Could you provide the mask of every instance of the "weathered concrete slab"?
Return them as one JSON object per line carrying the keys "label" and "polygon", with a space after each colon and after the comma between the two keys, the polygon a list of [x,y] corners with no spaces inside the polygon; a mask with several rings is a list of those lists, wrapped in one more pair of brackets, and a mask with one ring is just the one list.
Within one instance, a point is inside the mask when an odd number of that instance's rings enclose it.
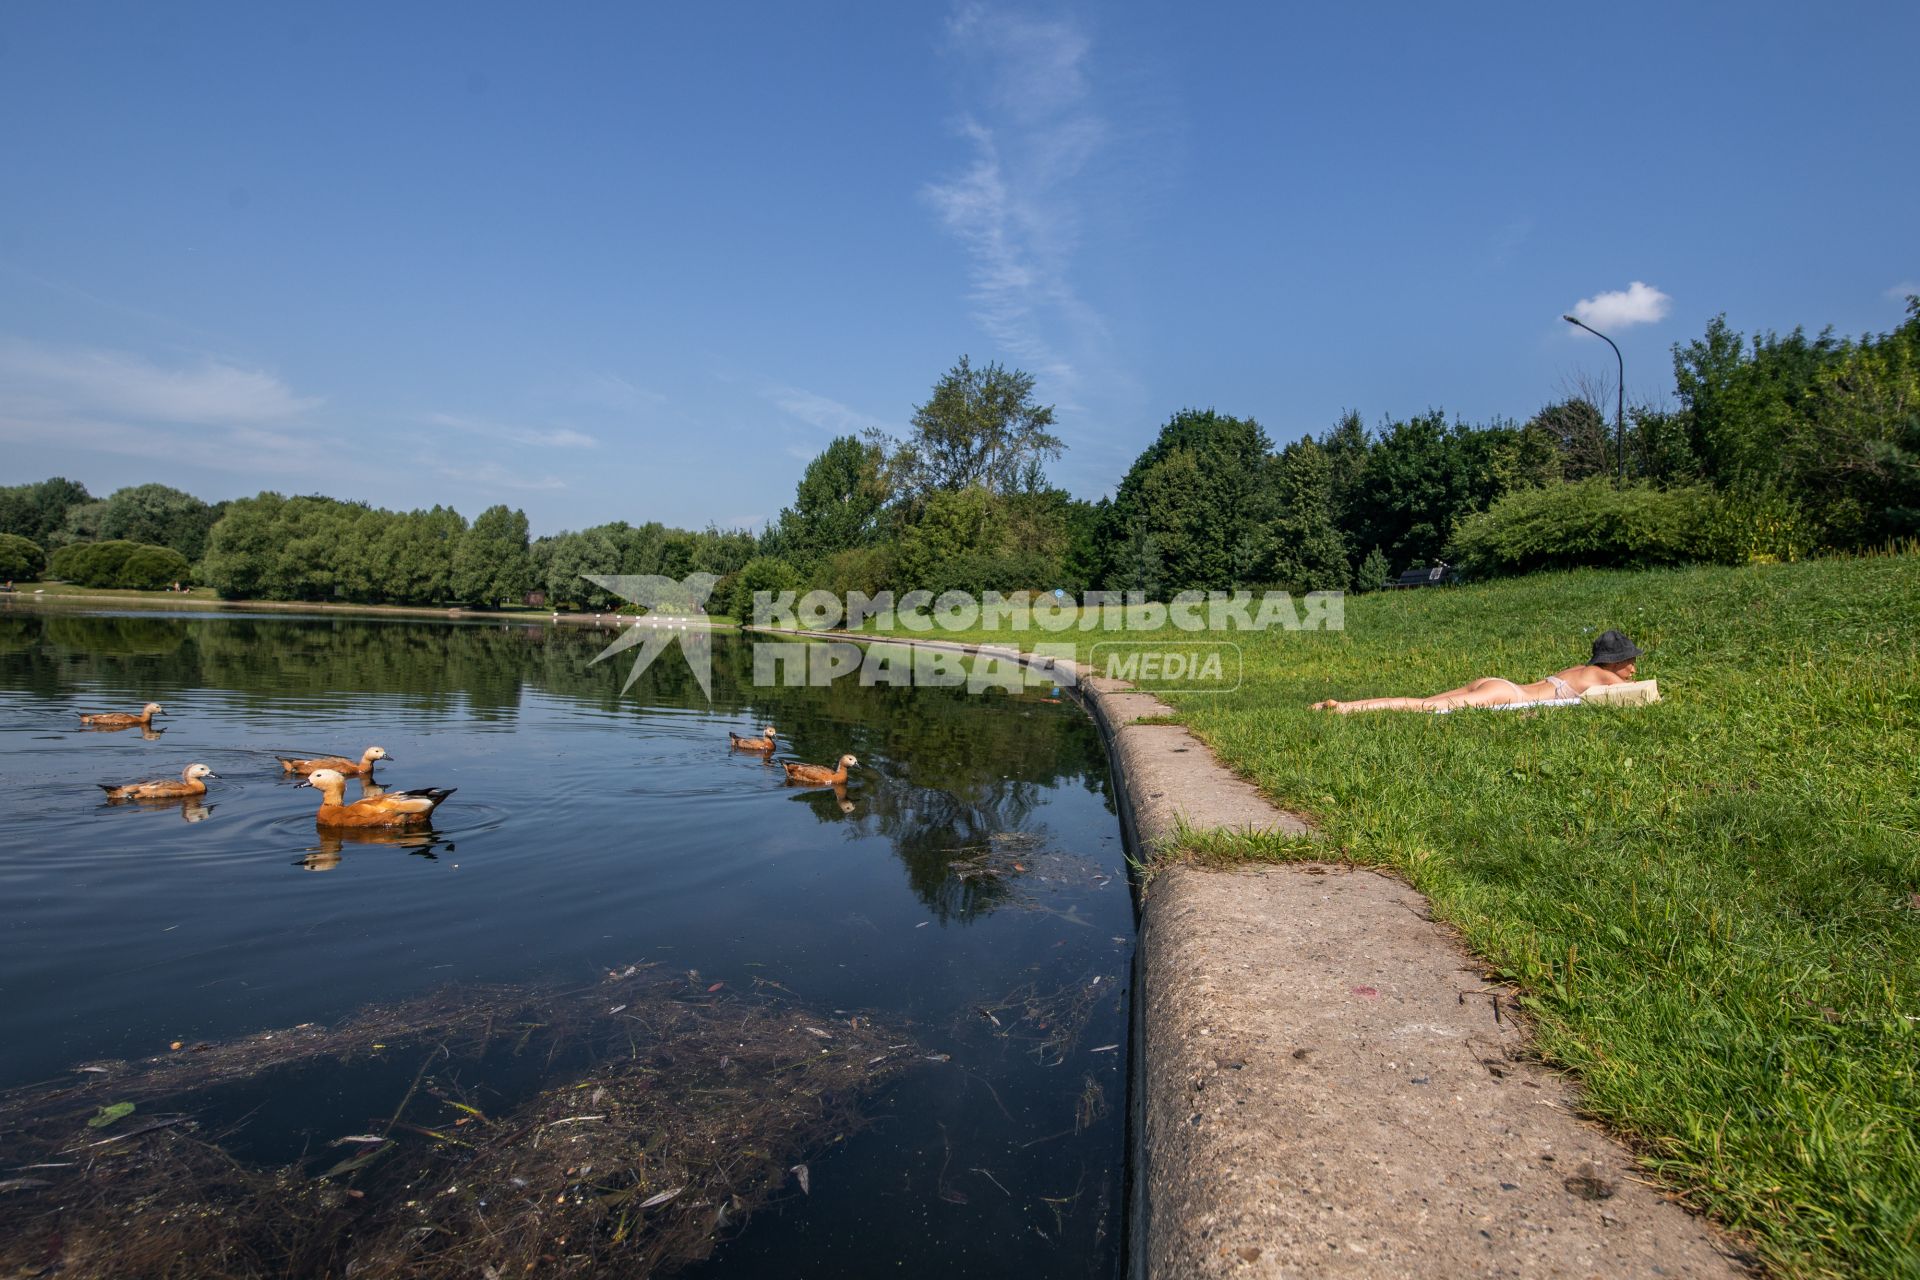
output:
{"label": "weathered concrete slab", "polygon": [[1525,1060],[1523,1031],[1410,887],[1374,872],[1299,864],[1251,873],[1174,869],[1155,879],[1148,893],[1140,942],[1145,1116],[1138,1144],[1148,1218],[1138,1236],[1149,1276],[1734,1276],[1742,1274],[1710,1227],[1645,1184],[1621,1145],[1575,1114],[1576,1097],[1563,1079]]}

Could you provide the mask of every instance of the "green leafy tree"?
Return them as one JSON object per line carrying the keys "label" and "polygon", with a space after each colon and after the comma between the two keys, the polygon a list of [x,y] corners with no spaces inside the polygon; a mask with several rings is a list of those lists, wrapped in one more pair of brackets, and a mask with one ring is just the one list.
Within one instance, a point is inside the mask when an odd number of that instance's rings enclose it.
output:
{"label": "green leafy tree", "polygon": [[35,483],[0,487],[0,532],[26,538],[44,548],[59,545],[56,535],[63,528],[68,508],[93,501],[83,484],[58,477]]}
{"label": "green leafy tree", "polygon": [[528,523],[524,513],[501,504],[486,509],[465,533],[456,551],[452,568],[453,595],[474,604],[518,603],[534,586],[533,563],[528,544]]}
{"label": "green leafy tree", "polygon": [[1464,425],[1450,426],[1440,410],[1389,424],[1369,454],[1365,495],[1345,532],[1351,545],[1380,546],[1396,566],[1403,568],[1432,561],[1442,554],[1455,524],[1466,515],[1484,508],[1504,492],[1500,464],[1513,448],[1520,433],[1510,426],[1475,428]]}
{"label": "green leafy tree", "polygon": [[145,484],[119,489],[107,499],[98,519],[98,536],[170,547],[192,562],[204,553],[207,536],[218,515],[216,508],[184,491],[159,484]]}
{"label": "green leafy tree", "polygon": [[754,596],[763,591],[777,596],[780,592],[799,589],[802,584],[801,574],[793,565],[777,557],[759,556],[749,561],[734,575],[725,611],[733,617],[744,622],[751,621],[754,615]]}
{"label": "green leafy tree", "polygon": [[1362,593],[1377,591],[1384,588],[1392,576],[1390,563],[1378,547],[1374,547],[1368,553],[1355,573],[1353,587],[1355,591]]}
{"label": "green leafy tree", "polygon": [[[1353,535],[1359,529],[1359,514],[1366,500],[1366,471],[1373,443],[1358,411],[1345,410],[1336,425],[1319,437],[1318,443],[1328,459],[1332,513],[1336,525],[1345,535]],[[1364,544],[1348,536],[1349,547],[1354,548]]]}
{"label": "green leafy tree", "polygon": [[1035,377],[991,363],[975,370],[965,356],[935,384],[930,400],[916,409],[909,438],[894,445],[889,460],[891,486],[914,503],[938,491],[955,492],[977,485],[996,493],[1011,491],[1036,461],[1058,457],[1065,446],[1050,430],[1054,423],[1054,408],[1035,403]]}
{"label": "green leafy tree", "polygon": [[884,466],[884,453],[878,446],[851,436],[839,437],[809,463],[798,484],[794,506],[784,509],[778,518],[778,541],[785,553],[803,562],[872,543],[880,531],[880,517],[889,497]]}
{"label": "green leafy tree", "polygon": [[47,557],[43,549],[30,539],[10,533],[0,533],[0,581],[36,581],[46,569]]}
{"label": "green leafy tree", "polygon": [[1245,583],[1271,555],[1272,526],[1279,512],[1276,463],[1269,439],[1256,422],[1207,411],[1186,411],[1174,416],[1129,470],[1105,515],[1104,543],[1112,550],[1103,575],[1107,588],[1173,592],[1191,589],[1219,589]]}
{"label": "green leafy tree", "polygon": [[1599,410],[1590,400],[1576,396],[1544,406],[1527,424],[1527,430],[1545,433],[1559,456],[1561,478],[1575,481],[1598,475],[1612,474],[1614,470],[1613,445],[1607,425]]}
{"label": "green leafy tree", "polygon": [[1272,527],[1270,556],[1262,575],[1266,580],[1294,591],[1331,590],[1347,587],[1350,577],[1346,544],[1334,521],[1332,463],[1325,451],[1310,439],[1293,443],[1283,450],[1274,471],[1279,511]]}
{"label": "green leafy tree", "polygon": [[536,559],[543,561],[541,581],[551,603],[568,603],[600,610],[614,607],[618,599],[587,579],[586,575],[619,575],[622,571],[618,531],[611,527],[604,526],[579,532],[565,532],[543,542],[536,549]]}
{"label": "green leafy tree", "polygon": [[896,549],[896,580],[904,590],[941,590],[952,588],[955,566],[997,551],[994,526],[995,504],[991,493],[977,485],[962,489],[936,491],[928,497],[918,520],[901,530]]}
{"label": "green leafy tree", "polygon": [[171,547],[140,545],[124,560],[114,585],[124,588],[150,590],[166,589],[175,584],[189,585],[192,579],[188,561],[181,553]]}
{"label": "green leafy tree", "polygon": [[103,523],[109,506],[103,499],[75,504],[67,507],[59,527],[51,534],[51,545],[58,547],[103,540]]}

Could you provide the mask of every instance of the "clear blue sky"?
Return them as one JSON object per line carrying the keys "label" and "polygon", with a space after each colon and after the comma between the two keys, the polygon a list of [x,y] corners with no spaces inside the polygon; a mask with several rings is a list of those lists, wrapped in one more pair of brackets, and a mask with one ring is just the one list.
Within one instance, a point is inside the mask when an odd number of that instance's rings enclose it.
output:
{"label": "clear blue sky", "polygon": [[758,523],[790,500],[801,465],[835,433],[876,424],[895,430],[961,353],[1034,371],[1071,447],[1053,475],[1082,497],[1106,492],[1170,413],[1191,405],[1256,417],[1281,441],[1324,429],[1347,406],[1374,422],[1438,407],[1471,421],[1530,414],[1584,371],[1612,380],[1612,354],[1558,319],[1581,303],[1624,347],[1630,398],[1670,395],[1670,350],[1723,310],[1737,329],[1888,330],[1920,278],[1920,168],[1913,151],[1920,4],[1129,5],[950,6],[873,4],[339,5],[16,3],[0,8],[0,484],[65,473],[98,492],[153,479],[219,499],[271,487],[402,505],[523,505],[539,533],[609,520]]}

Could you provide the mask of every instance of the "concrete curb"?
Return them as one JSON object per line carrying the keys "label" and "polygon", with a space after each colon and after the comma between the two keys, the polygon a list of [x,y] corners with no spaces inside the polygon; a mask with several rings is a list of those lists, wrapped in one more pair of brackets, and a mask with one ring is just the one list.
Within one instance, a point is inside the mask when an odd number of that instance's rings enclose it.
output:
{"label": "concrete curb", "polygon": [[[1481,967],[1409,886],[1384,874],[1332,864],[1295,863],[1226,872],[1177,865],[1154,876],[1142,895],[1135,979],[1130,1141],[1130,1266],[1133,1276],[1743,1276],[1748,1258],[1712,1226],[1642,1179],[1628,1150],[1583,1116],[1572,1084],[1533,1061],[1508,992],[1484,982]],[[1122,683],[1086,677],[1070,683],[1108,742],[1128,844],[1140,858],[1187,827],[1309,831],[1225,766],[1180,725],[1137,723],[1171,709]],[[806,638],[915,645],[1019,660],[1039,673],[1078,669],[995,646],[750,627]]]}

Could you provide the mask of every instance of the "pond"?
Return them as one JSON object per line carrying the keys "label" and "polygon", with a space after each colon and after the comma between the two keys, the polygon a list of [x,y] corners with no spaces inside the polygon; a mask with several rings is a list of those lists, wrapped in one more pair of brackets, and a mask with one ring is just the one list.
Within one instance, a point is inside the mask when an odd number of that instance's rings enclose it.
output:
{"label": "pond", "polygon": [[[0,770],[9,797],[0,845],[0,1129],[38,1135],[48,1155],[8,1205],[69,1214],[30,1248],[72,1254],[89,1228],[76,1204],[92,1197],[104,1223],[138,1193],[152,1223],[188,1220],[215,1191],[182,1172],[218,1166],[230,1270],[392,1265],[398,1248],[454,1274],[499,1271],[475,1233],[521,1231],[543,1274],[633,1274],[636,1261],[693,1275],[1117,1275],[1121,1262],[1131,898],[1106,758],[1096,729],[1058,692],[756,684],[753,637],[714,636],[710,700],[672,645],[625,691],[632,653],[594,662],[618,630],[539,624],[18,609],[0,611]],[[275,754],[357,754],[383,745],[380,786],[456,788],[425,833],[394,838],[316,829],[317,793],[283,773]],[[173,777],[196,761],[217,773],[202,800],[109,804],[96,784]],[[280,1204],[312,1239],[259,1263],[262,1206]],[[786,786],[780,761],[830,762],[857,756],[844,789]],[[75,712],[131,710],[159,701],[158,732],[81,730]],[[730,749],[728,735],[773,723],[781,736],[772,756]],[[550,1173],[564,1218],[530,1202]],[[172,1169],[162,1196],[140,1170]]]}

